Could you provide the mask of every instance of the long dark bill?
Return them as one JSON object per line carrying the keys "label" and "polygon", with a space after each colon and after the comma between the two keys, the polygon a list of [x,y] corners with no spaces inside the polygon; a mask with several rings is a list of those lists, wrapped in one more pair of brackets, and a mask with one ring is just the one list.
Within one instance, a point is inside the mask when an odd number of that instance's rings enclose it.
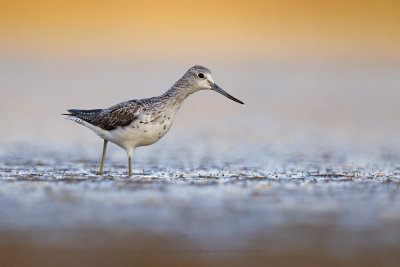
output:
{"label": "long dark bill", "polygon": [[216,84],[214,82],[213,86],[213,90],[217,92],[234,101],[241,104],[245,104],[243,102],[234,97],[229,94]]}

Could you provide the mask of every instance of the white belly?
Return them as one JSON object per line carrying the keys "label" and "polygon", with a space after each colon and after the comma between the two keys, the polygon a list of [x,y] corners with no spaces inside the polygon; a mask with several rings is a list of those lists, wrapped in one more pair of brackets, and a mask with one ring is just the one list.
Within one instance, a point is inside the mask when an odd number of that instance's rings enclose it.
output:
{"label": "white belly", "polygon": [[156,142],[162,138],[168,131],[171,125],[171,121],[166,120],[163,124],[157,123],[138,123],[122,128],[118,128],[114,130],[109,132],[105,138],[106,139],[126,149],[133,148],[140,146],[150,145]]}

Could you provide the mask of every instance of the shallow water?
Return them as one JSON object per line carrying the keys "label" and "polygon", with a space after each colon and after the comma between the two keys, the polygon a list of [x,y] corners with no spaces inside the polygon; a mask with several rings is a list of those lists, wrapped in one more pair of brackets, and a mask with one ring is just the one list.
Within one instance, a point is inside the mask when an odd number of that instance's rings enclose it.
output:
{"label": "shallow water", "polygon": [[[100,141],[98,146],[87,145],[31,146],[24,144],[5,144],[0,160],[0,227],[2,231],[15,234],[23,233],[37,243],[63,247],[102,247],[110,237],[117,238],[134,233],[178,237],[187,249],[247,249],[255,247],[265,253],[318,252],[337,257],[348,257],[359,251],[367,251],[375,253],[382,251],[397,251],[400,243],[400,165],[395,153],[387,153],[388,149],[372,150],[339,143],[328,147],[309,146],[301,142],[285,147],[273,147],[237,146],[236,151],[229,147],[214,147],[212,153],[202,144],[187,147],[182,143],[172,148],[167,144],[155,148],[157,155],[153,149],[145,148],[137,153],[133,178],[127,177],[124,153],[118,149],[111,150],[107,157],[105,175],[100,176],[96,174],[101,147]],[[82,232],[101,231],[108,234],[96,234],[97,238],[82,238]],[[170,248],[179,245],[171,241]],[[26,153],[20,154],[21,146]]]}

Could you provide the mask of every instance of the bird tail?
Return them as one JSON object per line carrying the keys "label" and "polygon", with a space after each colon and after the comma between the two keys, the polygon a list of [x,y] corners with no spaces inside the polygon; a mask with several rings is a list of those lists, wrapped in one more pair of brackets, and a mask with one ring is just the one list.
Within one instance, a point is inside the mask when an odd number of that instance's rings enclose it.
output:
{"label": "bird tail", "polygon": [[70,113],[63,113],[62,115],[78,118],[85,121],[89,122],[96,117],[104,110],[102,109],[83,110],[77,109],[69,109],[68,112]]}

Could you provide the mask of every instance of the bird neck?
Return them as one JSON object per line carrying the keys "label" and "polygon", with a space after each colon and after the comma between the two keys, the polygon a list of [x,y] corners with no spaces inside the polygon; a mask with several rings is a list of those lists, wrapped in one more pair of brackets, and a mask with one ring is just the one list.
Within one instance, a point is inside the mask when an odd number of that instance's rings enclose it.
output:
{"label": "bird neck", "polygon": [[163,93],[163,97],[173,100],[170,103],[174,106],[180,107],[184,100],[190,95],[196,91],[194,90],[188,90],[191,86],[185,81],[178,80],[167,92]]}

